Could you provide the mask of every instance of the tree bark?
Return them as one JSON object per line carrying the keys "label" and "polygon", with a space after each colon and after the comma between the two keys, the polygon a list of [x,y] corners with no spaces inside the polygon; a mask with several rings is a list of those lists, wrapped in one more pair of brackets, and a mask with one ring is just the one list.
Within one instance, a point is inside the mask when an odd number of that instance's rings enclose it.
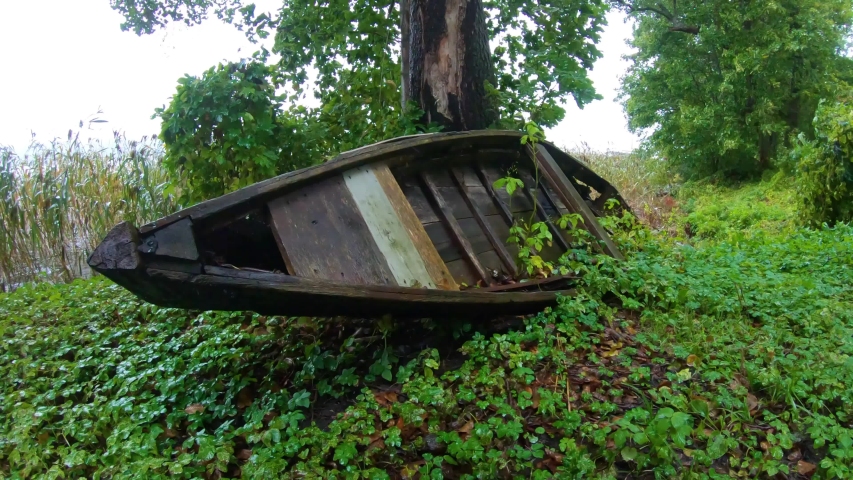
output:
{"label": "tree bark", "polygon": [[425,123],[434,122],[444,126],[446,131],[474,130],[487,128],[496,118],[495,112],[487,100],[485,82],[490,80],[494,85],[493,68],[482,0],[407,0],[409,8],[408,22],[410,26],[408,40],[404,34],[402,50],[409,57],[402,60],[409,63],[408,77],[404,70],[403,79],[407,84],[403,89],[405,101],[415,101],[424,112]]}

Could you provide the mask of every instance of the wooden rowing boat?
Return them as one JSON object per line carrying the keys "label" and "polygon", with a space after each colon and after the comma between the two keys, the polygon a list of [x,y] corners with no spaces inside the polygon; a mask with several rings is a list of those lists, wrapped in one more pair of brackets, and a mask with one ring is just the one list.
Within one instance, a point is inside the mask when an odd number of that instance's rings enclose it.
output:
{"label": "wooden rowing boat", "polygon": [[[535,151],[520,144],[520,132],[478,131],[403,137],[343,153],[322,164],[282,175],[196,205],[137,228],[127,222],[115,226],[88,259],[90,266],[145,300],[163,306],[211,310],[250,310],[269,315],[346,316],[471,317],[532,313],[554,304],[558,293],[571,293],[571,279],[563,276],[517,282],[516,252],[505,243],[514,220],[532,215],[535,197],[539,219],[548,223],[555,241],[540,253],[552,261],[571,248],[572,232],[559,231],[551,219],[572,211],[584,219],[578,226],[591,232],[602,252],[621,259],[621,254],[596,218],[611,197],[626,205],[613,186],[566,153],[543,141]],[[511,197],[492,186],[511,167],[526,185]]]}

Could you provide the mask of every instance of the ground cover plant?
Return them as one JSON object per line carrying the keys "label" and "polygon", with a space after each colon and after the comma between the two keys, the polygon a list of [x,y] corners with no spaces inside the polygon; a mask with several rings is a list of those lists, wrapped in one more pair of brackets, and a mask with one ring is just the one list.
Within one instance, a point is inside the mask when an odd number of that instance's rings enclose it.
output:
{"label": "ground cover plant", "polygon": [[356,320],[265,317],[248,313],[194,312],[150,306],[101,278],[61,285],[30,285],[0,297],[0,473],[7,478],[540,478],[714,477],[851,478],[853,459],[853,290],[848,283],[853,262],[852,227],[840,225],[833,228],[757,232],[744,236],[675,237],[635,227],[617,236],[629,259],[618,263],[601,257],[595,266],[576,264],[586,274],[577,295],[538,315],[477,324],[441,319],[401,324],[390,319]]}

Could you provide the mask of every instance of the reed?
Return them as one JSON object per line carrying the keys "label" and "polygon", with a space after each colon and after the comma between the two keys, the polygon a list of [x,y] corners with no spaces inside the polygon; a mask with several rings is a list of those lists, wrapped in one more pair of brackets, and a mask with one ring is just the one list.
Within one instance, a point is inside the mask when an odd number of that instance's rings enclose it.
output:
{"label": "reed", "polygon": [[0,263],[0,288],[8,290],[22,283],[36,280],[67,281],[91,275],[85,260],[94,247],[115,224],[125,220],[138,224],[161,217],[177,209],[175,198],[168,189],[167,175],[160,163],[163,153],[163,146],[157,139],[145,137],[138,141],[130,140],[115,132],[113,142],[82,141],[70,131],[68,138],[43,143],[34,139],[22,156],[11,148],[0,146]]}
{"label": "reed", "polygon": [[638,150],[628,153],[595,150],[583,143],[569,150],[573,155],[614,186],[641,220],[653,228],[667,228],[669,218],[676,205],[673,191],[682,179],[673,176],[668,172],[664,161]]}

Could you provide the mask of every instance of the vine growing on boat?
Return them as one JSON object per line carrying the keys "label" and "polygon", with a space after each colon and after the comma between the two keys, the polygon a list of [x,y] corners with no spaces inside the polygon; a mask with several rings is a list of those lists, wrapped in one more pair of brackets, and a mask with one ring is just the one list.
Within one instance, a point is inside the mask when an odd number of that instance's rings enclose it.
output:
{"label": "vine growing on boat", "polygon": [[[530,277],[536,276],[545,277],[555,274],[579,273],[585,267],[593,263],[594,254],[591,247],[595,240],[588,231],[576,228],[585,221],[579,213],[566,213],[552,220],[554,225],[569,232],[572,244],[570,249],[554,262],[547,261],[540,255],[545,246],[552,246],[553,236],[547,221],[536,221],[539,205],[537,191],[539,187],[539,165],[535,158],[538,144],[545,139],[545,132],[533,122],[527,122],[524,127],[525,134],[521,137],[521,144],[528,146],[527,151],[532,161],[535,185],[530,188],[532,207],[529,219],[517,219],[510,228],[507,243],[518,247],[517,264],[520,272],[526,273]],[[633,235],[636,225],[636,220],[631,214],[618,216],[620,210],[617,199],[609,199],[605,205],[605,211],[609,214],[599,220],[608,231],[623,231]],[[521,189],[526,188],[523,180],[513,175],[515,167],[511,167],[503,178],[498,179],[493,185],[496,190],[504,189],[508,193],[511,206],[514,193]]]}
{"label": "vine growing on boat", "polygon": [[[538,203],[536,192],[539,182],[539,173],[538,164],[535,160],[535,154],[538,143],[545,139],[545,133],[535,122],[527,122],[524,127],[525,134],[521,138],[521,145],[527,145],[534,167],[534,178],[535,184],[531,195],[532,201],[532,210],[528,221],[521,220],[510,227],[507,243],[516,245],[518,249],[518,264],[519,270],[526,272],[528,276],[539,275],[547,277],[555,270],[553,263],[544,260],[541,255],[543,248],[552,244],[553,237],[545,221],[534,222],[537,213]],[[511,201],[514,193],[520,188],[525,188],[524,182],[508,173],[505,177],[497,180],[494,184],[495,189],[506,189]]]}

